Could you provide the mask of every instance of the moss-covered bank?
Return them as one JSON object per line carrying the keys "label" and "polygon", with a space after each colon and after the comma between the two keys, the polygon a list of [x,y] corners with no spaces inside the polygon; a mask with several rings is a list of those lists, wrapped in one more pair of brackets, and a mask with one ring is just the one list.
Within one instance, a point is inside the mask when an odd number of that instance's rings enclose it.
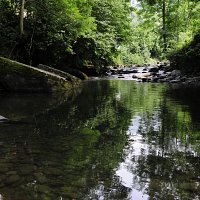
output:
{"label": "moss-covered bank", "polygon": [[77,78],[67,73],[57,74],[43,70],[27,65],[14,61],[10,60],[6,58],[0,57],[0,84],[3,89],[8,91],[33,92],[48,92],[61,91],[66,90],[72,88],[80,82],[80,79]]}

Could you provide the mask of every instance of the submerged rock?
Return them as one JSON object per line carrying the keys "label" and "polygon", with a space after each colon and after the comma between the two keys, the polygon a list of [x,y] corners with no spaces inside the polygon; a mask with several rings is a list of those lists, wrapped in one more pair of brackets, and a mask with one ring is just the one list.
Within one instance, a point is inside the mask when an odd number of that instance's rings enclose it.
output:
{"label": "submerged rock", "polygon": [[136,69],[131,70],[133,71],[129,71],[132,73],[138,73],[138,70]]}

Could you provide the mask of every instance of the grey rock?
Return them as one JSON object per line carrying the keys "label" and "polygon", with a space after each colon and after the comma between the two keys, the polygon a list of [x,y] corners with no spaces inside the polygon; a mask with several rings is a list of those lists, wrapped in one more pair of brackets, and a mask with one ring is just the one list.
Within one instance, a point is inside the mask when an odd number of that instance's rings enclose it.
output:
{"label": "grey rock", "polygon": [[142,82],[147,82],[148,79],[145,77],[143,77],[141,78]]}
{"label": "grey rock", "polygon": [[143,68],[143,70],[141,71],[147,72],[148,70],[148,68]]}
{"label": "grey rock", "polygon": [[135,69],[130,72],[132,73],[138,73],[138,70]]}
{"label": "grey rock", "polygon": [[158,77],[161,79],[163,79],[167,78],[168,75],[166,74],[162,74]]}
{"label": "grey rock", "polygon": [[180,80],[181,82],[185,82],[186,81],[186,77],[181,77]]}
{"label": "grey rock", "polygon": [[179,70],[174,70],[171,72],[171,76],[175,77],[180,76],[181,76],[181,71]]}
{"label": "grey rock", "polygon": [[160,83],[164,83],[169,82],[168,79],[159,79],[158,82]]}
{"label": "grey rock", "polygon": [[158,82],[159,78],[160,77],[153,77],[152,80],[152,82]]}
{"label": "grey rock", "polygon": [[170,83],[179,83],[181,81],[178,79],[174,79],[176,80],[171,80]]}
{"label": "grey rock", "polygon": [[149,69],[149,72],[158,72],[159,71],[158,67],[153,67]]}

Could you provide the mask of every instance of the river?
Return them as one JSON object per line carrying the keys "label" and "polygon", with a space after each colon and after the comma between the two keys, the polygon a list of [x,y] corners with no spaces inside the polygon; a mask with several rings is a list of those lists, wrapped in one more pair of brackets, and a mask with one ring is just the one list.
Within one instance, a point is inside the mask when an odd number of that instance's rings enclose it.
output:
{"label": "river", "polygon": [[11,120],[6,122],[0,122],[0,200],[90,200],[119,200],[174,199],[179,200],[200,199],[200,90],[196,88],[183,88],[177,85],[143,83],[127,80],[95,80],[84,82],[80,89],[69,97],[62,96],[57,98],[47,95],[31,94],[0,94],[0,115]]}

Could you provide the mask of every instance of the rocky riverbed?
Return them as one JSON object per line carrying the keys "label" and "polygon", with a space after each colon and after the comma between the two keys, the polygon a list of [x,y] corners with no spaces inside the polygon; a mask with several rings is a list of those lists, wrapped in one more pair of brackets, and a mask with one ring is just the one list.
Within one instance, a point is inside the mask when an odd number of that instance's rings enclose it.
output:
{"label": "rocky riverbed", "polygon": [[106,75],[110,78],[117,78],[129,80],[134,80],[139,82],[143,82],[164,83],[180,83],[186,85],[191,85],[200,86],[200,74],[190,74],[190,75],[182,73],[180,70],[174,69],[171,67],[169,63],[159,63],[155,65],[146,65],[142,67],[134,66],[135,65],[128,67],[112,67],[111,66]]}

